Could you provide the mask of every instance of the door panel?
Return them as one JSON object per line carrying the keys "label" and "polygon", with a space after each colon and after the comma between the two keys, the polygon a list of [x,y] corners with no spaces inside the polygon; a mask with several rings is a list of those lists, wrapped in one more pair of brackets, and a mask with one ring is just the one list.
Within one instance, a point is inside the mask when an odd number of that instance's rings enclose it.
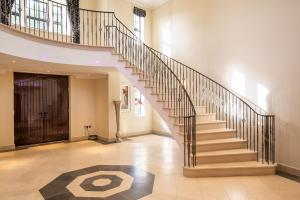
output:
{"label": "door panel", "polygon": [[15,89],[15,145],[26,145],[63,140],[68,139],[69,133],[69,113],[68,77],[64,76],[47,75],[23,73],[14,73]]}

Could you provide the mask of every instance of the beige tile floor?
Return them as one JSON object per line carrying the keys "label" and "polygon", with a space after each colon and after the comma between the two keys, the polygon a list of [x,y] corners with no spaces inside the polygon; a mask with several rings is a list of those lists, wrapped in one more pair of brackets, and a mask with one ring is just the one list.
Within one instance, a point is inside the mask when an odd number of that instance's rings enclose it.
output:
{"label": "beige tile floor", "polygon": [[291,180],[277,176],[237,177],[188,179],[182,176],[182,156],[174,140],[164,137],[151,135],[133,138],[123,143],[119,144],[104,145],[90,141],[86,141],[74,143],[63,143],[34,147],[28,149],[0,154],[0,200],[34,200],[43,199],[39,192],[40,189],[56,177],[62,173],[95,165],[134,165],[139,167],[156,175],[153,194],[142,199],[145,200],[284,200],[300,200],[300,184]]}

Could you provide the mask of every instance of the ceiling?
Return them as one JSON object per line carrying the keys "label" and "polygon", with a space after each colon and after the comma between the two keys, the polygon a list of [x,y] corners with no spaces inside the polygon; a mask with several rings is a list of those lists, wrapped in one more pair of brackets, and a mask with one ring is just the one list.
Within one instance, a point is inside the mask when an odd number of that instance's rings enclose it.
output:
{"label": "ceiling", "polygon": [[169,0],[127,0],[130,1],[138,5],[139,5],[139,4],[151,9],[156,8],[160,6]]}

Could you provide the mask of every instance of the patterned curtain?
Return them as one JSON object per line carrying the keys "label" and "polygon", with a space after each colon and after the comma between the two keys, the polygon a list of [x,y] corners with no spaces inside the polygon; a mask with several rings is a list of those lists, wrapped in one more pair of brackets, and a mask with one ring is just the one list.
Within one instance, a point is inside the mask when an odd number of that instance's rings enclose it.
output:
{"label": "patterned curtain", "polygon": [[79,4],[79,0],[67,0],[68,12],[69,17],[71,22],[73,37],[73,43],[80,43],[80,15]]}
{"label": "patterned curtain", "polygon": [[134,8],[134,14],[140,17],[146,17],[146,11],[142,9],[135,7]]}
{"label": "patterned curtain", "polygon": [[0,22],[4,24],[9,25],[11,11],[14,3],[16,1],[14,0],[0,0]]}

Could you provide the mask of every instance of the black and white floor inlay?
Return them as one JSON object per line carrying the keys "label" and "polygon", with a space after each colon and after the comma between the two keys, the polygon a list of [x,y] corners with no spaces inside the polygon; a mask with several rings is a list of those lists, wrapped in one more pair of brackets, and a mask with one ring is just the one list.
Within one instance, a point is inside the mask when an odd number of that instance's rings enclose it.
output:
{"label": "black and white floor inlay", "polygon": [[46,200],[118,200],[137,200],[152,193],[155,176],[152,174],[139,169],[133,166],[100,165],[65,173],[55,179],[40,190],[40,192]]}

